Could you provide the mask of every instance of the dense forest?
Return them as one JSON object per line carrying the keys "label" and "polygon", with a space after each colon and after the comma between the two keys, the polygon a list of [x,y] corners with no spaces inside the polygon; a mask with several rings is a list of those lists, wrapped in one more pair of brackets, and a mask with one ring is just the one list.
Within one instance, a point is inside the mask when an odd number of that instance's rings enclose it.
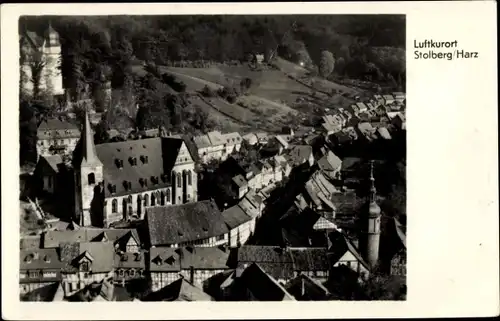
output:
{"label": "dense forest", "polygon": [[[198,15],[192,16],[26,16],[19,19],[20,32],[26,30],[43,32],[49,24],[59,33],[62,49],[61,67],[64,86],[71,93],[70,98],[75,101],[92,98],[97,109],[103,110],[106,103],[106,90],[114,88],[111,105],[115,107],[103,116],[102,133],[110,126],[106,120],[112,119],[127,126],[132,118],[139,128],[163,126],[176,130],[189,125],[201,131],[210,126],[202,112],[188,104],[181,85],[158,72],[157,66],[189,61],[235,63],[247,62],[254,54],[262,54],[269,63],[276,55],[294,62],[302,62],[311,70],[321,71],[326,68],[328,72],[325,77],[335,78],[339,77],[378,81],[391,81],[400,85],[405,83],[405,17],[401,15],[275,15],[271,16],[253,15],[240,16],[224,15]],[[21,128],[32,128],[30,117],[21,119]],[[146,65],[146,75],[139,75],[133,70]],[[169,112],[163,117],[145,117],[153,113],[162,113],[165,109]],[[46,97],[35,97],[39,104],[48,105]],[[139,105],[139,116],[135,107]],[[21,97],[22,102],[28,98]]]}
{"label": "dense forest", "polygon": [[104,80],[112,80],[113,87],[122,87],[126,82],[130,64],[137,60],[166,64],[170,61],[197,60],[224,61],[240,61],[246,59],[249,53],[259,53],[270,54],[275,51],[282,57],[293,60],[300,58],[310,59],[310,64],[319,65],[322,51],[329,50],[337,60],[341,58],[342,69],[356,76],[368,69],[375,69],[381,73],[396,78],[405,76],[405,17],[400,15],[331,15],[233,16],[229,15],[207,16],[111,16],[21,17],[20,29],[42,30],[49,21],[60,34],[63,50],[62,67],[66,88],[78,88],[85,81],[95,87],[100,86]]}

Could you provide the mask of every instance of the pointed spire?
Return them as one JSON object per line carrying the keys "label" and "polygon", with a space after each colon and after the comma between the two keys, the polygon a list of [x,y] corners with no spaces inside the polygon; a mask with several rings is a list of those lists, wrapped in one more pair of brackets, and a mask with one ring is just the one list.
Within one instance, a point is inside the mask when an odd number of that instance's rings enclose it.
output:
{"label": "pointed spire", "polygon": [[370,178],[371,186],[370,190],[369,209],[369,216],[372,217],[380,216],[381,210],[376,201],[376,195],[375,180],[373,174],[373,161],[374,160],[370,161]]}
{"label": "pointed spire", "polygon": [[88,164],[103,165],[98,158],[97,155],[94,143],[93,135],[90,123],[88,111],[88,107],[86,105],[85,110],[85,114],[84,125],[82,135],[82,164],[84,163]]}
{"label": "pointed spire", "polygon": [[370,162],[370,185],[371,183],[370,192],[370,202],[375,202],[376,200],[376,194],[375,181],[373,173],[373,165],[374,163],[372,159]]}

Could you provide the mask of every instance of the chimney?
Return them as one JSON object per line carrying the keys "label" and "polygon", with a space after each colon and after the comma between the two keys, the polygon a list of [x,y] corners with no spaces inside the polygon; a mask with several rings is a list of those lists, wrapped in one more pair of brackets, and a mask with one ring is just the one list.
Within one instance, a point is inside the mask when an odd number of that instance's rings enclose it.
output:
{"label": "chimney", "polygon": [[194,285],[194,267],[192,266],[190,266],[190,283]]}

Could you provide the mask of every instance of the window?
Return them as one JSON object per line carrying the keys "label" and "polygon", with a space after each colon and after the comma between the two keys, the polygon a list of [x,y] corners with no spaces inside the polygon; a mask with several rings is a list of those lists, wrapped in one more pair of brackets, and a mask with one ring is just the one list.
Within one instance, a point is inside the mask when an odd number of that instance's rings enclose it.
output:
{"label": "window", "polygon": [[189,170],[187,174],[188,178],[188,185],[190,185],[191,187],[192,183],[192,172],[190,171]]}
{"label": "window", "polygon": [[146,194],[144,196],[144,204],[145,208],[147,206],[149,206],[149,196],[150,195]]}
{"label": "window", "polygon": [[117,211],[117,200],[115,199],[113,199],[112,204],[112,213],[116,213]]}
{"label": "window", "polygon": [[136,273],[134,272],[137,272],[133,269],[131,269],[130,272],[130,276],[133,277],[134,277]]}
{"label": "window", "polygon": [[153,193],[151,196],[151,206],[155,206],[156,204],[156,198]]}
{"label": "window", "polygon": [[95,184],[95,174],[93,173],[89,173],[88,176],[88,184],[91,185]]}
{"label": "window", "polygon": [[119,275],[120,277],[124,277],[124,270],[122,269],[123,270],[119,270]]}
{"label": "window", "polygon": [[32,278],[38,278],[39,276],[39,272],[37,271],[30,271],[28,274],[29,277]]}
{"label": "window", "polygon": [[181,175],[179,172],[177,175],[177,187],[180,188],[181,186],[181,178],[182,180]]}
{"label": "window", "polygon": [[224,234],[222,235],[220,235],[216,237],[217,242],[218,241],[220,241],[224,240]]}
{"label": "window", "polygon": [[89,267],[89,263],[85,261],[83,262],[82,262],[80,266],[80,270],[84,272],[89,272],[90,268]]}
{"label": "window", "polygon": [[171,202],[171,196],[170,189],[167,189],[166,192],[166,201],[167,203]]}

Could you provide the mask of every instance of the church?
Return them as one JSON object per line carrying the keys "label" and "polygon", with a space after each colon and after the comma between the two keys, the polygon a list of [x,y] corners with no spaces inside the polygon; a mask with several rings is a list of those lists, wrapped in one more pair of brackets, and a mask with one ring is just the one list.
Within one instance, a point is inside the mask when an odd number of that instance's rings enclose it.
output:
{"label": "church", "polygon": [[[39,91],[55,96],[64,94],[62,74],[60,69],[61,57],[61,44],[59,38],[59,34],[49,24],[42,35],[36,32],[25,30],[19,35],[19,39],[21,56],[21,77],[22,87],[28,95],[34,95],[35,83],[37,83]],[[39,80],[35,80],[38,76]]]}
{"label": "church", "polygon": [[75,205],[76,221],[83,226],[108,227],[111,223],[130,219],[143,219],[145,212],[145,208],[153,206],[163,206],[173,204],[181,204],[197,201],[197,177],[193,158],[184,141],[180,138],[166,137],[159,137],[95,145],[89,119],[87,111],[81,136],[73,156],[73,164],[75,179]]}

